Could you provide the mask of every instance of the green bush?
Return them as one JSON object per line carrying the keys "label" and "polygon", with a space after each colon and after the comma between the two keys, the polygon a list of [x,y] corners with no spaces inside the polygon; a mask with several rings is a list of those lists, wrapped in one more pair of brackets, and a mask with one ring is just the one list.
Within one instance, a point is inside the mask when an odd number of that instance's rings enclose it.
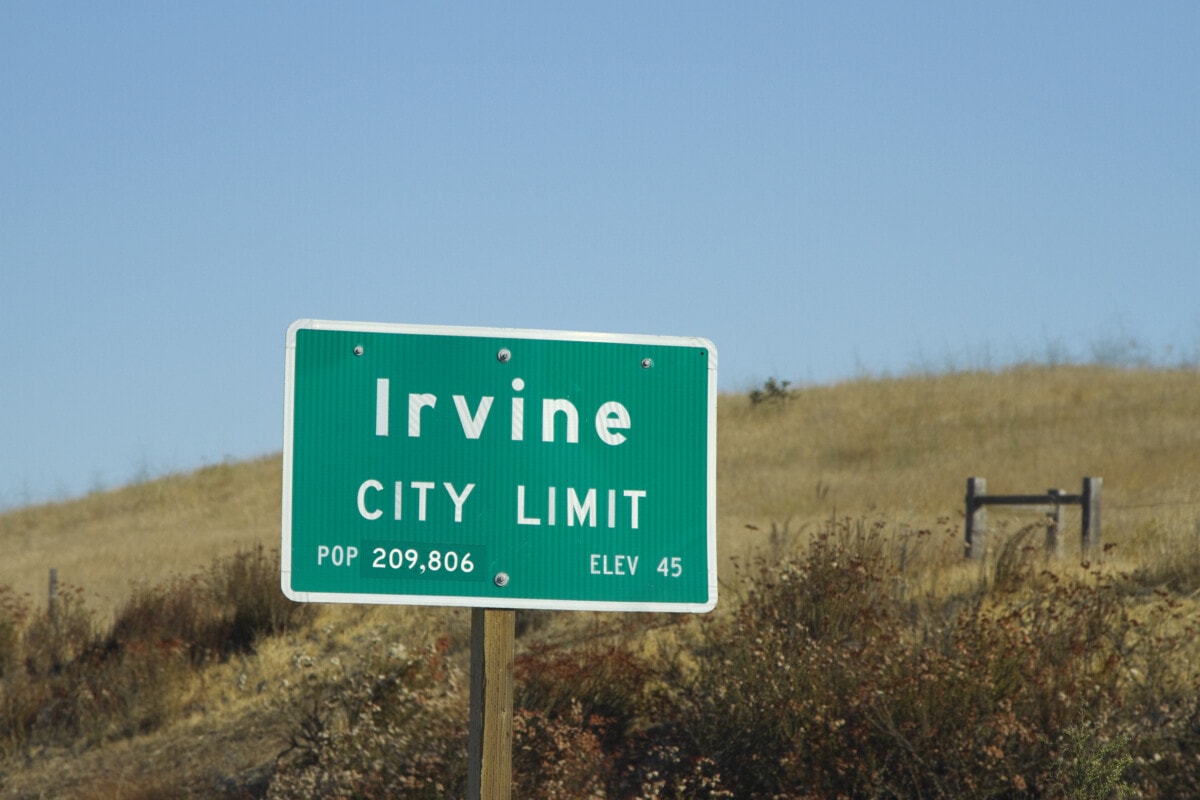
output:
{"label": "green bush", "polygon": [[795,397],[795,390],[790,389],[790,381],[777,379],[770,377],[764,383],[762,387],[751,390],[748,395],[752,405],[757,405],[765,403],[783,403]]}
{"label": "green bush", "polygon": [[1099,739],[1094,729],[1084,725],[1076,725],[1063,732],[1058,754],[1053,763],[1051,793],[1072,800],[1121,800],[1134,795],[1134,788],[1123,780],[1123,776],[1133,762],[1133,758],[1127,751],[1128,737],[1121,737],[1104,741]]}

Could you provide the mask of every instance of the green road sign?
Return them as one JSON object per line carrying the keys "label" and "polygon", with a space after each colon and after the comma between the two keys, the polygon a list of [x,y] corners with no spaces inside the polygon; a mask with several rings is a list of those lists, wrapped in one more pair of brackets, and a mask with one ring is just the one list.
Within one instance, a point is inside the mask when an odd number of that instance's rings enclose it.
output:
{"label": "green road sign", "polygon": [[513,608],[705,612],[713,608],[717,598],[715,525],[716,349],[705,339],[298,320],[287,329],[283,472],[282,587],[296,601],[415,604]]}

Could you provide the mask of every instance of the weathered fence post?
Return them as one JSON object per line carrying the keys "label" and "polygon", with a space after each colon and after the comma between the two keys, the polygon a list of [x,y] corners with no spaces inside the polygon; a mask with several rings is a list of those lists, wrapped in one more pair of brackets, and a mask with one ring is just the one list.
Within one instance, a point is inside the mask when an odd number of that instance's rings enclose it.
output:
{"label": "weathered fence post", "polygon": [[1045,546],[1049,554],[1060,557],[1062,553],[1061,526],[1061,509],[1063,505],[1080,505],[1082,509],[1082,544],[1083,558],[1088,561],[1095,551],[1102,552],[1101,526],[1100,519],[1102,479],[1098,477],[1084,477],[1082,494],[1068,494],[1059,489],[1049,489],[1043,494],[987,496],[984,478],[970,477],[967,482],[965,537],[966,541],[965,554],[967,558],[979,558],[985,555],[986,505],[1031,506],[1050,507]]}
{"label": "weathered fence post", "polygon": [[[1046,551],[1048,555],[1057,559],[1062,557],[1062,540],[1061,535],[1062,507],[1060,503],[1055,503],[1050,514],[1046,534]],[[1052,497],[1057,498],[1065,493],[1060,489],[1050,488],[1047,493]]]}
{"label": "weathered fence post", "polygon": [[1085,477],[1083,481],[1082,496],[1082,545],[1083,555],[1086,560],[1093,551],[1102,552],[1101,522],[1101,491],[1103,483],[1102,478],[1096,477]]}
{"label": "weathered fence post", "polygon": [[50,568],[49,575],[48,600],[48,611],[51,621],[56,620],[57,614],[58,574],[56,568]]}
{"label": "weathered fence post", "polygon": [[977,477],[969,477],[967,481],[965,536],[966,541],[965,554],[967,558],[982,558],[985,551],[986,525],[986,509],[979,500],[986,494],[986,479]]}

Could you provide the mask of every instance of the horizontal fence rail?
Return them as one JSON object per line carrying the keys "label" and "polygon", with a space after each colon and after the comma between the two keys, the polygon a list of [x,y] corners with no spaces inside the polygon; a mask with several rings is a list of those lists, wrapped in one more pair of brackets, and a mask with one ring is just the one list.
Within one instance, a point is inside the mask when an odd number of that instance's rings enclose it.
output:
{"label": "horizontal fence rail", "polygon": [[1061,508],[1065,505],[1077,505],[1081,507],[1081,545],[1085,559],[1101,548],[1100,504],[1103,481],[1098,477],[1084,477],[1080,494],[1069,494],[1057,489],[1050,489],[1040,494],[1000,495],[987,495],[985,478],[970,477],[967,481],[965,523],[965,557],[970,558],[982,558],[986,551],[986,533],[987,527],[986,506],[1039,506],[1051,509],[1051,521],[1047,529],[1047,551],[1056,556],[1061,556]]}

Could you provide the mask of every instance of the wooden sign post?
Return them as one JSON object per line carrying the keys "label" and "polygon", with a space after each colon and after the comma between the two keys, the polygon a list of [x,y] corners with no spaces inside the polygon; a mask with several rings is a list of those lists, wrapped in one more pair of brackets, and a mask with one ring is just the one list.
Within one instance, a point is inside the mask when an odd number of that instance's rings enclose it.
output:
{"label": "wooden sign post", "polygon": [[513,732],[513,676],[514,662],[515,610],[473,609],[472,617],[471,669],[468,758],[468,800],[510,800],[512,775],[511,755]]}

